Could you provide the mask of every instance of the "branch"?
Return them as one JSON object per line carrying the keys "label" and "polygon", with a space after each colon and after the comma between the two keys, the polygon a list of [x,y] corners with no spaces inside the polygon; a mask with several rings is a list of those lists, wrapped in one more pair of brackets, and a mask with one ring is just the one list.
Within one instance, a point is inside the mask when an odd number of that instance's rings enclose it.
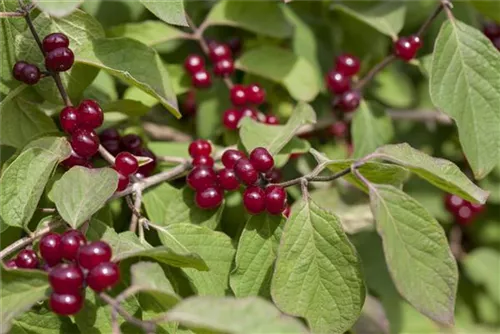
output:
{"label": "branch", "polygon": [[453,14],[451,10],[452,7],[451,0],[441,0],[441,5],[443,9],[444,9],[447,16],[450,21],[454,21],[455,19]]}
{"label": "branch", "polygon": [[135,190],[135,200],[132,207],[131,206],[132,212],[132,216],[131,218],[129,230],[135,233],[137,228],[137,225],[138,221],[142,216],[140,212],[142,204],[142,191],[140,187],[136,185]]}
{"label": "branch", "polygon": [[397,59],[395,55],[391,54],[385,58],[371,69],[361,80],[357,83],[355,88],[358,90],[362,90],[377,74],[390,64]]}
{"label": "branch", "polygon": [[433,22],[441,12],[443,9],[443,7],[440,3],[433,12],[427,19],[423,24],[418,31],[416,35],[420,37],[425,33]]}
{"label": "branch", "polygon": [[143,122],[143,127],[146,132],[152,137],[158,140],[163,140],[181,142],[189,142],[193,140],[192,136],[191,136],[171,127],[163,125],[159,125],[151,122]]}
{"label": "branch", "polygon": [[19,17],[23,17],[27,14],[19,10],[19,12],[0,12],[0,18],[6,18]]}

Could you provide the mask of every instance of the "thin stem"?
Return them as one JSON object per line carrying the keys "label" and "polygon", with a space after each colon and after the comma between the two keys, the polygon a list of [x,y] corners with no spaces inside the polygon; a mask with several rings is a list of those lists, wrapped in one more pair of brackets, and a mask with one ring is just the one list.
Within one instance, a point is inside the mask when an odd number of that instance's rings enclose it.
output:
{"label": "thin stem", "polygon": [[135,233],[137,226],[138,221],[142,216],[140,212],[142,203],[142,191],[140,187],[136,186],[134,190],[135,194],[135,200],[133,206],[133,211],[130,223],[129,230]]}
{"label": "thin stem", "polygon": [[114,165],[115,159],[115,157],[110,153],[101,145],[99,147],[99,152],[100,154],[110,165]]}
{"label": "thin stem", "polygon": [[163,140],[181,142],[189,142],[193,140],[192,136],[184,133],[176,129],[165,125],[161,125],[150,122],[143,122],[142,126],[147,133],[152,137],[158,140]]}
{"label": "thin stem", "polygon": [[420,37],[425,33],[433,22],[441,12],[443,10],[443,6],[442,5],[438,5],[434,11],[432,13],[426,20],[422,25],[418,31],[416,35]]}
{"label": "thin stem", "polygon": [[452,253],[457,260],[460,260],[464,258],[465,252],[462,246],[463,231],[459,225],[455,225],[451,228],[449,238],[450,249]]}
{"label": "thin stem", "polygon": [[315,176],[307,175],[290,180],[281,183],[275,184],[273,184],[284,188],[296,185],[301,184],[304,180],[308,182],[329,182],[344,176],[350,173],[351,172],[351,168],[349,167],[337,173],[327,176]]}
{"label": "thin stem", "polygon": [[24,17],[26,14],[23,12],[0,12],[0,18],[5,18],[20,17]]}
{"label": "thin stem", "polygon": [[445,12],[447,16],[450,21],[454,21],[455,19],[455,18],[453,14],[451,9],[452,7],[451,0],[441,0],[441,5],[445,11]]}
{"label": "thin stem", "polygon": [[375,76],[387,66],[391,63],[396,60],[396,56],[392,54],[385,58],[371,69],[357,84],[356,87],[357,90],[362,90]]}

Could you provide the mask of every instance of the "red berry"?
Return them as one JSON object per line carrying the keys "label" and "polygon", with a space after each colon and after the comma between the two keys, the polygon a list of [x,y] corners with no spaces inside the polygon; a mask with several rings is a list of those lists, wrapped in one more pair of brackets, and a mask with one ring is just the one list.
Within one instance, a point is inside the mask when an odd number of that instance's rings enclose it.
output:
{"label": "red berry", "polygon": [[195,197],[195,202],[198,207],[202,209],[214,209],[220,206],[222,202],[223,198],[223,191],[218,187],[209,187],[202,190],[197,191]]}
{"label": "red berry", "polygon": [[277,116],[273,115],[266,115],[265,123],[269,125],[279,125],[279,120]]}
{"label": "red berry", "polygon": [[181,105],[181,110],[184,114],[188,115],[192,115],[196,114],[197,108],[196,100],[195,96],[195,92],[194,90],[190,90],[186,95],[186,96]]}
{"label": "red berry", "polygon": [[340,97],[336,105],[338,108],[344,112],[350,112],[355,111],[358,107],[360,103],[361,99],[361,94],[357,91],[349,91],[340,96]]}
{"label": "red berry", "polygon": [[347,76],[339,72],[335,71],[329,71],[326,77],[326,84],[328,88],[332,94],[341,94],[346,92],[350,90],[351,86],[350,78]]}
{"label": "red berry", "polygon": [[221,60],[226,59],[231,59],[232,57],[232,53],[228,45],[224,44],[215,44],[217,45],[212,46],[209,51],[209,55],[212,62],[215,63]]}
{"label": "red berry", "polygon": [[132,152],[137,156],[148,157],[152,159],[151,162],[148,163],[139,167],[138,173],[140,173],[144,175],[144,176],[148,176],[152,174],[155,169],[157,165],[157,158],[155,154],[147,148],[142,147]]}
{"label": "red berry", "polygon": [[227,44],[231,50],[232,54],[235,55],[239,54],[239,53],[241,50],[242,46],[242,42],[240,38],[238,37],[231,37],[227,42]]}
{"label": "red berry", "polygon": [[50,296],[49,303],[50,309],[55,313],[61,315],[72,315],[78,313],[82,309],[84,301],[80,293],[70,294],[64,294],[52,293]]}
{"label": "red berry", "polygon": [[485,210],[485,205],[481,204],[477,204],[468,202],[465,204],[470,207],[474,214],[478,214]]}
{"label": "red berry", "polygon": [[265,173],[265,177],[268,181],[272,183],[276,183],[280,182],[281,178],[282,178],[282,174],[280,170],[276,168],[273,168],[271,169]]}
{"label": "red berry", "polygon": [[258,118],[258,114],[256,110],[250,107],[243,107],[243,108],[240,112],[240,116],[241,118],[245,117],[249,117],[254,120],[257,120]]}
{"label": "red berry", "polygon": [[32,85],[37,84],[41,77],[41,74],[39,68],[35,65],[29,64],[27,64],[23,67],[22,72],[23,82],[29,85]]}
{"label": "red berry", "polygon": [[125,190],[128,186],[130,182],[129,176],[124,175],[117,171],[118,175],[118,182],[117,187],[115,191],[118,192]]}
{"label": "red berry", "polygon": [[489,22],[485,24],[483,28],[483,32],[488,38],[492,40],[498,37],[500,37],[500,25],[496,23],[492,22]]}
{"label": "red berry", "polygon": [[240,184],[238,179],[233,169],[225,168],[217,172],[218,182],[218,183],[222,189],[227,190],[235,190],[239,188]]}
{"label": "red berry", "polygon": [[246,90],[244,86],[242,85],[237,84],[232,87],[230,91],[230,98],[233,105],[238,106],[242,106],[246,104],[247,102],[246,94]]}
{"label": "red berry", "polygon": [[90,271],[86,279],[89,287],[95,291],[99,292],[111,287],[118,283],[120,277],[120,273],[119,268],[117,264],[112,262],[105,262],[99,264],[92,269]]}
{"label": "red berry", "polygon": [[342,54],[336,58],[335,68],[335,72],[336,71],[348,77],[355,75],[359,72],[360,66],[360,60],[356,57],[352,55],[348,54]]}
{"label": "red berry", "polygon": [[291,211],[291,209],[289,205],[287,205],[284,210],[283,213],[283,215],[287,218],[289,218]]}
{"label": "red berry", "polygon": [[274,165],[274,160],[270,153],[269,154],[268,150],[262,147],[257,147],[250,153],[250,157],[249,158],[251,163],[257,171],[264,173],[270,170]]}
{"label": "red berry", "polygon": [[71,142],[71,146],[75,152],[75,153],[84,158],[90,158],[98,152],[100,142],[98,137],[96,133],[92,130],[79,128],[72,133]]}
{"label": "red berry", "polygon": [[143,143],[142,139],[138,135],[132,134],[128,134],[121,138],[121,145],[123,149],[124,150],[129,152],[132,153],[136,150],[137,150],[141,147]]}
{"label": "red berry", "polygon": [[96,241],[89,244],[80,247],[77,257],[78,259],[78,264],[82,267],[89,270],[102,263],[110,261],[112,255],[112,251],[110,247],[106,242],[100,241]]}
{"label": "red berry", "polygon": [[211,144],[206,140],[200,139],[191,142],[188,149],[188,150],[191,157],[195,158],[195,157],[203,155],[207,156],[211,154],[212,150]]}
{"label": "red berry", "polygon": [[116,156],[115,163],[115,169],[121,174],[125,176],[128,176],[137,172],[139,167],[138,161],[137,160],[134,155],[131,154],[127,152],[121,152]]}
{"label": "red berry", "polygon": [[496,48],[496,49],[500,51],[500,37],[498,37],[492,40],[493,44]]}
{"label": "red berry", "polygon": [[417,50],[421,48],[423,45],[423,43],[421,37],[416,35],[413,35],[409,37],[409,40],[413,47],[417,49]]}
{"label": "red berry", "polygon": [[45,65],[48,70],[56,72],[63,72],[69,70],[72,66],[74,62],[74,55],[71,49],[65,47],[61,47],[53,50],[47,53],[45,57]]}
{"label": "red berry", "polygon": [[287,202],[287,198],[285,189],[279,186],[270,186],[265,189],[265,201],[266,209],[270,214],[275,215],[281,214],[285,210]]}
{"label": "red berry", "polygon": [[15,260],[16,265],[18,268],[25,269],[34,269],[38,267],[39,263],[39,262],[38,258],[36,254],[33,250],[26,249],[19,252]]}
{"label": "red berry", "polygon": [[61,235],[61,254],[64,259],[71,261],[75,260],[80,247],[86,244],[86,239],[84,235],[78,230],[73,229],[67,231]]}
{"label": "red berry", "polygon": [[234,63],[232,59],[224,59],[217,61],[214,65],[213,70],[215,75],[221,77],[226,77],[231,75],[234,71]]}
{"label": "red berry", "polygon": [[454,215],[456,215],[461,207],[466,205],[466,201],[457,195],[447,194],[445,196],[445,206],[450,213]]}
{"label": "red berry", "polygon": [[44,38],[42,43],[43,49],[45,52],[49,52],[56,49],[61,47],[66,48],[68,47],[70,42],[68,38],[65,34],[61,33],[53,33],[48,35]]}
{"label": "red berry", "polygon": [[343,138],[345,137],[348,130],[347,124],[346,123],[341,121],[337,121],[329,126],[328,130],[329,134],[330,134],[337,138]]}
{"label": "red berry", "polygon": [[45,262],[51,266],[58,264],[62,260],[61,245],[61,236],[58,234],[49,232],[42,237],[39,244],[39,248],[41,257],[45,260]]}
{"label": "red berry", "polygon": [[193,158],[192,163],[193,166],[204,166],[213,167],[214,165],[214,161],[212,157],[203,155],[201,155]]}
{"label": "red berry", "polygon": [[246,156],[240,151],[233,149],[229,149],[223,152],[221,159],[222,163],[226,168],[233,169],[237,161]]}
{"label": "red berry", "polygon": [[101,142],[111,140],[120,140],[120,135],[118,131],[114,128],[107,128],[100,133],[99,136]]}
{"label": "red berry", "polygon": [[17,267],[15,259],[12,259],[8,260],[8,261],[4,263],[5,267],[11,269],[15,269],[19,268]]}
{"label": "red berry", "polygon": [[200,56],[196,54],[190,54],[186,59],[184,63],[184,68],[192,75],[199,71],[203,70],[205,65],[205,63],[204,59]]}
{"label": "red berry", "polygon": [[74,264],[69,264],[63,263],[56,266],[50,270],[49,275],[49,281],[52,288],[54,292],[62,294],[66,293],[71,294],[78,294],[83,286],[84,280],[84,275],[82,271],[78,266]]}
{"label": "red berry", "polygon": [[455,218],[457,223],[461,225],[467,225],[473,222],[474,217],[474,213],[469,206],[465,205],[462,205],[455,214]]}
{"label": "red berry", "polygon": [[248,102],[252,104],[258,105],[262,104],[265,100],[265,90],[257,84],[252,84],[246,87],[246,94]]}
{"label": "red berry", "polygon": [[28,63],[24,61],[17,61],[14,65],[12,72],[13,77],[17,80],[19,81],[23,81],[24,83],[24,79],[23,70],[26,65],[28,65]]}
{"label": "red berry", "polygon": [[234,166],[234,170],[239,180],[248,185],[254,185],[258,180],[259,176],[258,172],[251,162],[246,158],[240,158]]}
{"label": "red berry", "polygon": [[206,70],[202,69],[193,74],[191,80],[192,78],[192,85],[197,88],[206,88],[210,87],[212,83],[210,75]]}
{"label": "red berry", "polygon": [[209,187],[213,187],[216,183],[217,178],[216,174],[212,168],[207,166],[198,166],[193,168],[187,176],[186,180],[188,185],[193,189],[199,191],[203,190]]}
{"label": "red berry", "polygon": [[69,106],[64,108],[60,112],[59,116],[61,127],[66,133],[71,133],[78,128],[79,124],[78,115],[77,109],[73,107]]}
{"label": "red berry", "polygon": [[102,124],[104,119],[104,115],[102,109],[96,101],[89,99],[81,101],[78,107],[78,115],[80,126],[85,128],[92,129],[99,128]]}
{"label": "red berry", "polygon": [[255,186],[250,186],[244,191],[243,198],[243,204],[247,211],[251,214],[259,214],[265,210],[265,194],[264,190],[259,187]]}
{"label": "red berry", "polygon": [[72,150],[71,154],[68,158],[61,162],[61,165],[69,169],[75,166],[84,166],[84,167],[88,166],[90,162],[88,159],[81,157]]}
{"label": "red berry", "polygon": [[103,141],[101,138],[101,144],[108,152],[114,156],[115,156],[121,152],[121,145],[119,140],[107,140]]}
{"label": "red berry", "polygon": [[408,61],[414,58],[417,52],[418,48],[417,48],[415,43],[412,43],[411,39],[407,37],[401,37],[396,41],[394,43],[394,52],[396,56],[405,61]]}
{"label": "red berry", "polygon": [[224,112],[223,117],[223,123],[226,128],[230,130],[236,130],[238,126],[238,124],[242,116],[241,112],[238,111],[234,109],[229,109]]}

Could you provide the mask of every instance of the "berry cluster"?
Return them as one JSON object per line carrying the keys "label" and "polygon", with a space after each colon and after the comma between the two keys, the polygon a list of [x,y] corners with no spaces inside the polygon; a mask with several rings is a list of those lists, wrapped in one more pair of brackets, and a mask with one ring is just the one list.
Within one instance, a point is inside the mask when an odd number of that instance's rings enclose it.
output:
{"label": "berry cluster", "polygon": [[467,225],[473,222],[476,217],[484,210],[485,206],[480,204],[474,204],[459,197],[459,196],[448,194],[445,197],[445,206],[448,211],[454,216],[456,222],[461,225]]}
{"label": "berry cluster", "polygon": [[361,99],[361,95],[359,91],[352,89],[352,77],[358,73],[360,69],[360,62],[358,58],[349,54],[342,54],[336,58],[334,69],[328,72],[325,78],[326,85],[330,92],[337,97],[333,103],[334,107],[344,112],[351,112],[357,109]]}
{"label": "berry cluster", "polygon": [[500,24],[493,22],[488,22],[490,23],[486,23],[483,27],[483,32],[492,42],[496,48],[500,51]]}
{"label": "berry cluster", "polygon": [[414,35],[407,37],[401,37],[394,42],[394,54],[399,58],[405,61],[409,61],[413,59],[416,55],[418,51],[423,45],[422,41],[420,37],[416,35]]}

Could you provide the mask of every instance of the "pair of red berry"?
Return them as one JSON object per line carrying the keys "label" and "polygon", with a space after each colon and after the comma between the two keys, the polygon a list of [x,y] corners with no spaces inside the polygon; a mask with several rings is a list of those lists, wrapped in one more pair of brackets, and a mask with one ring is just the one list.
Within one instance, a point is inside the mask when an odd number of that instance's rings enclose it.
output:
{"label": "pair of red berry", "polygon": [[409,61],[413,59],[416,55],[418,51],[423,45],[422,41],[420,37],[416,35],[405,37],[401,37],[394,42],[394,54],[399,58],[405,61]]}
{"label": "pair of red berry", "polygon": [[492,42],[496,48],[500,51],[500,25],[499,23],[491,22],[487,22],[483,27],[483,32]]}
{"label": "pair of red berry", "polygon": [[41,73],[39,69],[36,65],[28,63],[24,61],[19,61],[14,64],[12,73],[13,77],[17,80],[23,82],[28,85],[33,85],[39,82],[41,77]]}
{"label": "pair of red berry", "polygon": [[336,58],[334,69],[328,72],[325,78],[326,85],[331,93],[337,96],[337,98],[333,100],[333,106],[345,112],[352,112],[358,108],[361,98],[359,91],[352,89],[352,77],[358,73],[360,69],[360,60],[356,57],[350,54],[342,54]]}
{"label": "pair of red berry", "polygon": [[463,199],[456,195],[447,194],[445,197],[445,206],[450,213],[454,216],[456,222],[461,225],[467,225],[472,223],[479,214],[485,210],[485,206],[480,204],[474,204],[470,202]]}

